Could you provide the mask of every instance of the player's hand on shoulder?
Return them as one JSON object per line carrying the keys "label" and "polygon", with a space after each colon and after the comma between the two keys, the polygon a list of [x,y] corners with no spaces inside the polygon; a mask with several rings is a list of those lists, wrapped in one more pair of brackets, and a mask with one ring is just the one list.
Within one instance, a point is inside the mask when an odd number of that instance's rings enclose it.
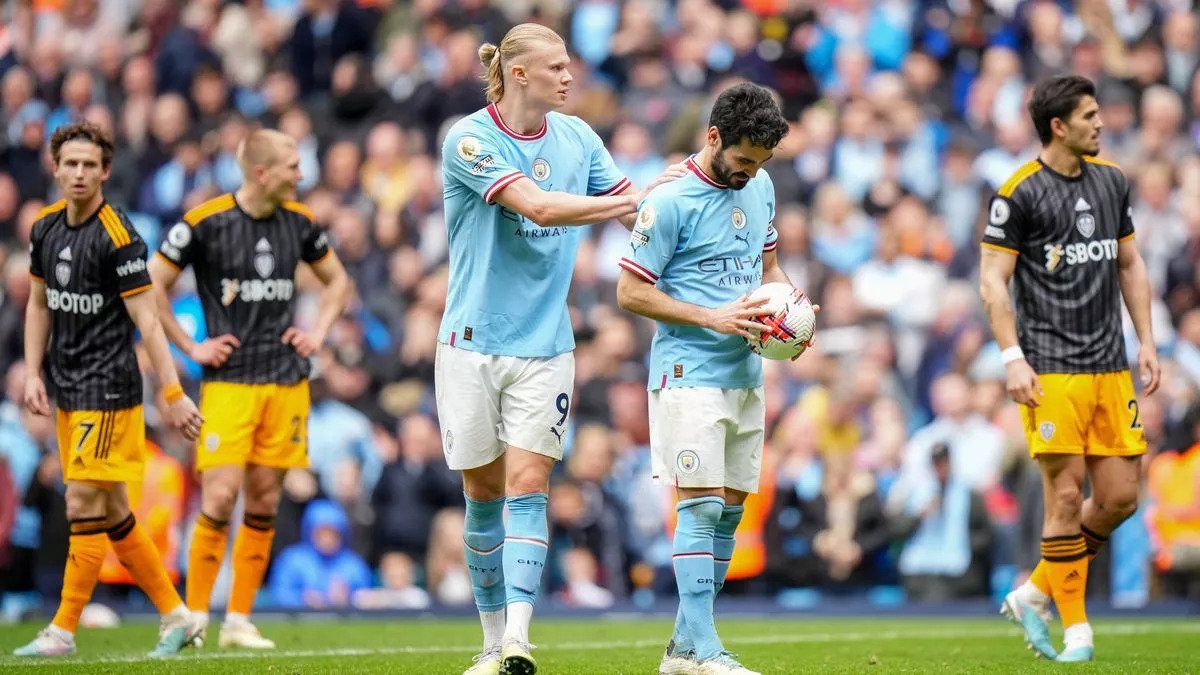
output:
{"label": "player's hand on shoulder", "polygon": [[234,350],[240,346],[240,341],[231,334],[225,334],[220,336],[207,339],[195,345],[188,355],[194,361],[202,365],[214,368],[218,368],[226,362]]}
{"label": "player's hand on shoulder", "polygon": [[183,434],[190,442],[198,438],[203,419],[196,405],[186,394],[166,407],[165,416],[169,425]]}
{"label": "player's hand on shoulder", "polygon": [[1009,395],[1016,403],[1032,407],[1037,407],[1044,393],[1036,373],[1028,362],[1022,358],[1008,363],[1006,367],[1007,375],[1007,381],[1006,388]]}
{"label": "player's hand on shoulder", "polygon": [[291,345],[301,357],[306,358],[310,356],[319,350],[325,341],[325,336],[310,332],[303,331],[295,327],[290,327],[285,332],[282,338],[282,343]]}
{"label": "player's hand on shoulder", "polygon": [[753,319],[763,313],[762,308],[769,298],[763,297],[752,301],[745,295],[729,305],[708,310],[701,326],[725,334],[735,334],[749,338],[755,337],[748,331],[753,330],[757,332],[768,330],[767,326]]}
{"label": "player's hand on shoulder", "polygon": [[43,416],[48,416],[52,413],[46,388],[44,382],[40,376],[34,375],[30,375],[26,380],[24,395],[24,405],[32,413]]}

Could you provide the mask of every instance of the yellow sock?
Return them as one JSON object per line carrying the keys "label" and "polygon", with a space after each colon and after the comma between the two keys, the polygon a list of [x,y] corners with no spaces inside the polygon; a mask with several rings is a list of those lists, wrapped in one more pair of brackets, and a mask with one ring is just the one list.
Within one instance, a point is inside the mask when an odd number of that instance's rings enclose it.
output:
{"label": "yellow sock", "polygon": [[166,614],[181,606],[183,601],[173,585],[162,561],[162,555],[144,528],[140,527],[131,513],[126,519],[108,531],[108,536],[121,563],[130,573],[138,585],[149,597],[160,614]]}
{"label": "yellow sock", "polygon": [[250,615],[255,597],[261,585],[269,562],[271,545],[274,534],[274,516],[266,516],[247,513],[235,539],[233,550],[233,578],[230,598],[226,612]]}
{"label": "yellow sock", "polygon": [[1036,566],[1029,577],[1029,581],[1040,591],[1047,596],[1051,596],[1051,589],[1049,579],[1046,572],[1046,562],[1043,558]]}
{"label": "yellow sock", "polygon": [[1064,627],[1086,622],[1085,596],[1088,568],[1087,547],[1082,534],[1043,538],[1042,543],[1043,560],[1046,568],[1046,575],[1050,582],[1052,596],[1060,614]]}
{"label": "yellow sock", "polygon": [[212,590],[219,572],[226,550],[228,535],[228,521],[220,521],[210,517],[202,512],[197,519],[190,545],[186,585],[186,604],[190,610],[207,612],[210,605]]}
{"label": "yellow sock", "polygon": [[59,607],[52,621],[53,625],[72,633],[76,632],[81,612],[91,597],[107,552],[107,543],[105,538],[106,518],[102,516],[75,520],[70,522],[70,538]]}

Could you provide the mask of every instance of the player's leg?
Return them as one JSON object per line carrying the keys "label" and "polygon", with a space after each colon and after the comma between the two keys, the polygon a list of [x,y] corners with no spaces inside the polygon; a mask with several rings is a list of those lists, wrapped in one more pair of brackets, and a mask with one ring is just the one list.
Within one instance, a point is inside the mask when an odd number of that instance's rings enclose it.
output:
{"label": "player's leg", "polygon": [[464,530],[464,552],[473,593],[483,630],[484,648],[466,672],[472,675],[496,675],[500,668],[501,642],[505,627],[505,587],[503,557],[505,530],[503,515],[505,500],[505,469],[504,446],[496,436],[501,420],[499,408],[499,379],[494,371],[495,357],[438,344],[435,362],[435,394],[446,462],[450,468],[462,472],[466,502]]}
{"label": "player's leg", "polygon": [[[53,656],[74,654],[75,650],[75,634],[83,608],[91,598],[107,549],[106,533],[107,529],[106,500],[103,484],[68,480],[66,484],[66,514],[69,525],[69,544],[59,606],[49,626],[42,630],[34,640],[12,652],[18,656]],[[60,449],[66,448],[61,435],[63,412],[59,412]],[[69,463],[63,462],[64,472],[68,470]]]}
{"label": "player's leg", "polygon": [[201,387],[200,410],[204,420],[196,446],[195,467],[200,476],[201,504],[190,542],[185,597],[188,606],[207,627],[212,591],[227,551],[230,520],[243,484],[246,462],[253,448],[253,436],[262,406],[261,386],[221,382],[206,382]]}
{"label": "player's leg", "polygon": [[1037,457],[1042,470],[1045,505],[1042,547],[1042,556],[1054,601],[1066,630],[1067,642],[1071,644],[1073,635],[1091,631],[1087,623],[1084,597],[1086,589],[1088,565],[1086,544],[1081,530],[1082,496],[1086,467],[1084,456],[1045,454]]}
{"label": "player's leg", "polygon": [[[1086,450],[1095,394],[1092,390],[1093,383],[1091,375],[1042,374],[1039,378],[1045,393],[1037,408],[1020,407],[1030,454],[1035,459],[1044,454],[1082,456]],[[1047,561],[1041,559],[1028,580],[1006,595],[1000,612],[1023,629],[1027,645],[1039,656],[1052,658],[1057,654],[1051,643],[1048,626],[1051,619],[1052,590]]]}
{"label": "player's leg", "polygon": [[660,472],[657,480],[676,486],[678,515],[673,545],[672,560],[679,597],[679,609],[676,630],[660,664],[660,673],[690,672],[720,657],[725,652],[716,632],[713,615],[716,575],[714,556],[714,538],[725,507],[726,461],[726,419],[732,421],[735,417],[726,413],[722,390],[714,388],[670,388],[650,392],[651,445]]}
{"label": "player's leg", "polygon": [[161,617],[159,640],[150,656],[169,656],[177,653],[193,641],[199,632],[201,624],[189,611],[171,581],[162,560],[161,553],[147,532],[137,521],[129,505],[125,483],[115,483],[106,490],[106,513],[108,520],[107,536],[119,560],[156,607]]}
{"label": "player's leg", "polygon": [[250,619],[255,598],[262,584],[270,559],[271,547],[275,531],[274,524],[280,498],[284,470],[278,467],[248,464],[245,471],[243,521],[238,529],[232,551],[233,572],[230,595],[218,643],[223,647],[233,646],[257,649],[274,649],[274,642],[262,636]]}
{"label": "player's leg", "polygon": [[506,601],[506,623],[501,656],[503,672],[509,675],[525,675],[537,671],[530,649],[529,627],[541,582],[548,550],[547,504],[549,476],[555,462],[561,459],[574,383],[574,356],[569,352],[550,358],[499,357],[496,362],[501,375],[499,440],[505,443],[505,494],[509,514],[502,557],[504,570]]}

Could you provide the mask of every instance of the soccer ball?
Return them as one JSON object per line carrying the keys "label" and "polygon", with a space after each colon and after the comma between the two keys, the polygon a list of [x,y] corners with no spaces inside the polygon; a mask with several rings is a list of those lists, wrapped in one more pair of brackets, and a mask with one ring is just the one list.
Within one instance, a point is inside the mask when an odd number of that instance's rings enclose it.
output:
{"label": "soccer ball", "polygon": [[807,296],[785,283],[771,282],[760,287],[748,296],[751,301],[767,297],[767,302],[763,305],[764,313],[754,318],[757,322],[765,324],[771,329],[760,333],[752,330],[753,338],[745,338],[749,348],[764,358],[774,360],[789,360],[803,353],[812,339],[815,329],[815,313]]}

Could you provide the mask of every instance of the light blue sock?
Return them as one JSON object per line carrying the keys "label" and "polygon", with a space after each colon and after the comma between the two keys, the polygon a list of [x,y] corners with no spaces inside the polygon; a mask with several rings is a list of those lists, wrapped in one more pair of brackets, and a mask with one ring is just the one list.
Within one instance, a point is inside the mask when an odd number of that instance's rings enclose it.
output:
{"label": "light blue sock", "polygon": [[515,497],[508,497],[509,520],[507,525],[503,551],[503,562],[506,598],[506,603],[525,602],[534,605],[539,588],[547,555],[548,542],[547,493],[531,493]]}
{"label": "light blue sock", "polygon": [[716,633],[713,615],[713,602],[715,594],[715,567],[713,559],[714,533],[724,505],[722,498],[713,496],[682,500],[677,505],[678,518],[673,545],[673,564],[680,600],[679,613],[683,617],[687,635],[698,659],[702,661],[715,657],[724,649]]}
{"label": "light blue sock", "polygon": [[[714,598],[722,590],[735,546],[734,534],[744,513],[744,507],[740,505],[725,505],[714,532],[713,546],[714,562]],[[677,615],[673,637],[674,646],[673,653],[684,654],[693,649],[692,640],[687,630],[682,607]]]}
{"label": "light blue sock", "polygon": [[482,612],[502,610],[505,605],[504,571],[502,561],[505,530],[503,519],[504,498],[488,501],[478,501],[466,496],[466,513],[463,538],[466,563],[477,608]]}

